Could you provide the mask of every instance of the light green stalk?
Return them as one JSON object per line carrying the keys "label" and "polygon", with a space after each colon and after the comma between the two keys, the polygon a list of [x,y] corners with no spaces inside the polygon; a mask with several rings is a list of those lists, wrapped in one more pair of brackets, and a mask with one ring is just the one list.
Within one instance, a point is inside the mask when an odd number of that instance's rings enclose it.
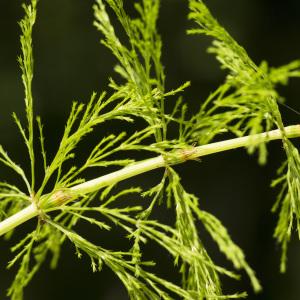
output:
{"label": "light green stalk", "polygon": [[[181,163],[187,160],[195,159],[207,155],[238,148],[256,145],[266,141],[277,140],[282,138],[282,134],[280,130],[274,130],[269,132],[222,141],[196,147],[192,147],[188,149],[177,150],[169,155],[163,157],[162,155],[139,162],[135,163],[120,170],[111,173],[74,186],[68,189],[57,191],[49,197],[47,201],[39,203],[42,207],[38,208],[35,202],[30,205],[19,212],[0,222],[0,236],[10,231],[19,225],[36,216],[43,210],[52,210],[59,206],[67,204],[72,198],[74,201],[74,196],[83,195],[95,192],[102,188],[143,173],[168,165]],[[300,125],[294,125],[292,126],[285,127],[285,133],[286,137],[291,138],[300,137]]]}

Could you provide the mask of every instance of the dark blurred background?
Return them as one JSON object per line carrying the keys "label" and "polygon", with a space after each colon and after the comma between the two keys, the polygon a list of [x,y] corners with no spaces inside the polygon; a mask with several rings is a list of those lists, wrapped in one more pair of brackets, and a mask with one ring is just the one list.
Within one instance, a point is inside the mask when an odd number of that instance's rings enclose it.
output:
{"label": "dark blurred background", "polygon": [[[299,273],[300,267],[300,242],[294,237],[289,246],[287,274],[279,274],[280,249],[272,237],[277,218],[269,212],[276,196],[276,191],[270,189],[269,185],[284,156],[280,142],[273,142],[269,147],[269,165],[262,167],[258,165],[256,156],[249,157],[243,149],[203,158],[200,163],[190,162],[177,167],[186,189],[199,197],[201,207],[215,214],[228,229],[234,239],[244,250],[249,262],[257,272],[264,288],[261,294],[253,295],[245,273],[239,283],[224,279],[224,291],[248,290],[250,299],[282,299],[295,300],[300,299]],[[92,25],[92,1],[74,0],[40,0],[38,7],[38,18],[34,33],[35,76],[34,81],[35,111],[44,119],[47,150],[50,157],[57,147],[72,101],[87,101],[92,91],[106,90],[108,76],[114,76],[112,69],[116,62],[110,52],[99,44],[100,35]],[[271,66],[279,66],[300,57],[300,2],[296,0],[279,1],[261,0],[229,0],[225,1],[207,0],[207,4],[218,19],[247,50],[257,64],[266,59]],[[162,0],[159,28],[163,41],[163,62],[167,76],[167,88],[173,88],[190,79],[193,84],[184,95],[192,109],[196,109],[201,101],[224,80],[225,73],[220,70],[214,58],[205,52],[210,40],[197,36],[188,37],[185,32],[189,24],[186,19],[188,11],[186,0]],[[126,300],[126,292],[114,275],[106,268],[100,273],[93,274],[86,259],[78,260],[73,247],[67,242],[63,248],[61,260],[57,269],[50,272],[48,265],[44,265],[25,292],[25,300],[76,299]],[[19,30],[17,22],[22,16],[21,1],[1,0],[0,5],[0,142],[17,162],[24,166],[28,163],[21,140],[11,116],[14,111],[21,116],[23,112],[23,89],[16,59],[19,52]],[[0,280],[0,299],[5,299],[6,290],[17,270],[5,271],[6,262],[13,257],[8,248],[34,224],[29,223],[22,228],[18,228],[11,242],[1,241]],[[292,80],[288,87],[281,87],[281,94],[288,99],[287,104],[300,112],[299,95],[299,80]],[[98,232],[94,237],[99,244],[115,249],[121,249],[128,245],[117,235]],[[166,277],[174,280],[172,263],[155,247],[149,247],[148,254],[160,257],[158,267]],[[128,182],[129,184],[154,185],[159,179],[162,172],[154,172]],[[204,240],[213,259],[219,264],[231,267],[205,234]],[[282,111],[286,124],[299,123],[300,115],[282,106]],[[12,174],[1,168],[0,178],[15,182]],[[110,128],[101,128],[100,134],[109,132]],[[167,215],[169,211],[165,210],[160,214]]]}

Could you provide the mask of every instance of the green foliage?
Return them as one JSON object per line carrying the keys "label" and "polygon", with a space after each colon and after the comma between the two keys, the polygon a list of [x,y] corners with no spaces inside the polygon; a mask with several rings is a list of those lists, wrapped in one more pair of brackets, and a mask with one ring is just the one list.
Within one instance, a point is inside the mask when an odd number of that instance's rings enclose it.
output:
{"label": "green foliage", "polygon": [[[215,39],[208,51],[217,57],[222,69],[228,70],[225,82],[213,92],[201,105],[198,113],[187,119],[187,107],[182,98],[174,102],[172,113],[166,113],[165,101],[181,93],[189,86],[189,81],[170,91],[165,91],[165,75],[161,60],[162,43],[156,27],[159,11],[160,0],[142,0],[134,4],[138,16],[132,19],[125,11],[122,0],[97,0],[94,6],[95,25],[103,37],[101,41],[119,61],[114,70],[121,76],[120,83],[113,79],[109,81],[109,92],[93,93],[87,104],[73,103],[57,152],[51,160],[47,156],[42,122],[39,116],[34,124],[33,101],[31,86],[33,77],[32,31],[36,16],[36,1],[32,0],[30,5],[24,6],[25,16],[21,23],[21,55],[19,59],[25,92],[26,130],[15,114],[14,118],[28,150],[31,167],[30,179],[0,146],[0,161],[19,175],[26,185],[27,192],[7,183],[0,183],[0,219],[11,216],[32,202],[37,208],[39,220],[36,229],[11,249],[17,253],[7,267],[20,265],[16,276],[7,294],[14,300],[23,300],[23,291],[48,255],[53,254],[50,265],[53,269],[58,263],[61,245],[67,240],[74,244],[79,259],[85,253],[90,259],[93,272],[101,271],[103,263],[114,272],[127,289],[130,299],[140,300],[145,299],[230,299],[247,297],[245,292],[228,295],[222,289],[220,274],[235,279],[240,278],[236,273],[215,264],[206,249],[204,239],[199,236],[199,226],[203,226],[236,270],[245,270],[256,293],[261,290],[260,284],[241,249],[236,245],[225,227],[216,217],[200,208],[199,199],[186,191],[182,185],[179,175],[171,165],[188,159],[184,152],[193,148],[194,143],[207,144],[222,132],[230,132],[238,137],[268,131],[276,127],[281,130],[284,149],[288,158],[279,171],[279,178],[273,182],[273,186],[281,185],[281,191],[273,210],[280,210],[278,223],[274,235],[283,248],[281,271],[285,270],[286,254],[294,220],[300,233],[300,159],[298,151],[286,136],[278,105],[282,100],[275,89],[277,84],[287,84],[289,77],[300,77],[300,62],[296,61],[279,68],[269,68],[266,62],[256,65],[246,52],[215,19],[201,0],[190,0],[190,19],[198,24],[198,28],[188,31],[192,34],[205,34]],[[110,166],[124,167],[133,166],[135,150],[159,154],[165,161],[165,172],[158,184],[148,190],[132,187],[115,192],[115,184],[108,186],[99,193],[95,191],[86,194],[74,189],[86,181],[86,171],[91,168],[104,168]],[[87,222],[97,230],[110,230],[114,226],[121,227],[132,246],[123,251],[108,250],[91,242],[74,231],[82,222]],[[134,123],[138,118],[143,120],[142,126],[129,136],[126,132],[114,132],[100,139],[88,152],[83,163],[79,165],[74,162],[78,146],[83,139],[105,122],[125,122]],[[160,277],[152,272],[153,261],[144,261],[143,248],[146,242],[156,243],[173,258],[176,269],[181,275],[181,283],[175,284]],[[35,177],[36,159],[34,145],[34,126],[38,129],[44,173],[41,185],[36,187]],[[153,208],[164,209],[163,203],[175,216],[174,224],[168,225],[152,217]],[[253,153],[258,147],[260,163],[266,163],[268,138],[261,143],[248,145],[248,152]],[[127,39],[123,44],[110,20],[109,10],[114,13],[123,29]],[[123,198],[140,200],[141,206],[123,204]],[[170,139],[170,126],[177,128],[177,137]]]}
{"label": "green foliage", "polygon": [[[201,106],[199,114],[194,119],[194,125],[187,129],[187,135],[196,136],[192,129],[196,128],[196,135],[200,138],[200,142],[206,143],[220,132],[230,131],[239,136],[243,135],[248,132],[252,134],[270,130],[273,126],[277,126],[282,132],[282,139],[287,158],[287,170],[273,185],[282,184],[281,192],[273,211],[280,207],[279,220],[274,235],[282,247],[281,271],[285,271],[287,245],[290,237],[294,216],[298,225],[299,215],[299,197],[297,197],[300,186],[299,175],[299,152],[285,136],[284,128],[278,104],[282,100],[275,89],[277,83],[286,84],[290,77],[299,77],[299,71],[300,61],[295,61],[282,67],[269,69],[265,61],[258,66],[251,60],[245,51],[214,18],[201,0],[190,0],[190,6],[191,12],[189,17],[199,25],[200,29],[189,30],[189,33],[195,33],[205,34],[214,38],[213,45],[209,48],[209,52],[214,54],[220,63],[222,68],[230,70],[225,83],[209,96],[205,103]],[[259,146],[259,163],[265,163],[267,154],[266,144],[262,142]],[[257,145],[250,145],[247,150],[252,153]]]}
{"label": "green foliage", "polygon": [[281,184],[281,189],[276,202],[272,209],[273,212],[280,210],[278,223],[275,229],[274,236],[281,245],[282,247],[282,254],[281,258],[280,271],[284,273],[286,269],[287,251],[287,247],[291,236],[293,224],[295,221],[299,239],[300,239],[300,204],[299,200],[300,190],[300,159],[298,150],[294,147],[290,141],[286,141],[286,149],[288,156],[287,161],[278,169],[279,178],[272,182],[273,187]]}
{"label": "green foliage", "polygon": [[34,139],[33,126],[34,117],[33,112],[32,80],[33,78],[33,64],[32,41],[32,31],[36,18],[36,7],[37,1],[33,0],[31,5],[27,6],[23,5],[25,12],[25,18],[19,23],[22,33],[20,40],[21,44],[22,55],[18,59],[22,72],[22,79],[24,87],[25,93],[25,105],[27,121],[28,122],[27,126],[28,132],[25,132],[20,122],[14,113],[14,117],[18,126],[23,137],[28,150],[31,164],[31,192],[33,191],[35,183],[35,160],[33,144]]}
{"label": "green foliage", "polygon": [[[286,84],[290,77],[299,76],[299,65],[300,61],[296,61],[288,65],[275,69],[269,69],[267,63],[263,61],[258,67],[250,58],[244,48],[240,46],[220,24],[216,20],[202,1],[191,0],[189,18],[196,22],[200,28],[189,30],[188,33],[193,34],[206,34],[214,39],[212,45],[207,52],[214,54],[221,65],[222,69],[228,70],[228,74],[225,83],[216,89],[207,99],[200,109],[199,113],[193,118],[194,124],[186,129],[187,133],[192,139],[196,137],[199,142],[206,144],[218,134],[224,132],[229,131],[238,136],[242,136],[248,133],[254,134],[269,130],[276,126],[283,130],[283,125],[277,102],[280,98],[275,88],[278,83]],[[259,144],[259,162],[263,164],[266,162],[266,158],[267,152],[265,143]],[[255,150],[256,146],[251,146],[247,149],[251,154]]]}

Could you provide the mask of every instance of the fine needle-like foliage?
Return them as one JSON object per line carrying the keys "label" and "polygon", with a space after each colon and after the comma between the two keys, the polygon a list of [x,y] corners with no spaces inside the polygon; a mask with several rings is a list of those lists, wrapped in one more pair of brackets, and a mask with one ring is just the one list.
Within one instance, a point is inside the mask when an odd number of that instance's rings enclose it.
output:
{"label": "fine needle-like foliage", "polygon": [[[187,108],[182,99],[173,100],[191,84],[187,82],[166,92],[165,83],[166,76],[161,60],[162,42],[157,30],[160,0],[145,0],[135,1],[136,18],[132,18],[125,11],[122,0],[96,0],[94,7],[95,26],[101,34],[101,41],[119,61],[114,70],[118,73],[118,80],[110,78],[107,92],[93,93],[87,104],[73,103],[57,152],[52,158],[48,157],[41,118],[34,115],[32,89],[33,69],[32,31],[36,18],[37,2],[33,0],[29,5],[24,5],[25,16],[21,21],[21,54],[19,58],[25,94],[26,125],[14,113],[14,118],[28,151],[31,170],[29,175],[0,147],[0,161],[15,172],[25,183],[26,190],[4,182],[0,183],[0,225],[1,234],[11,235],[13,228],[30,218],[38,216],[36,229],[27,235],[11,249],[15,256],[9,263],[8,268],[17,267],[18,271],[6,295],[15,300],[22,300],[25,288],[48,256],[52,255],[50,266],[55,268],[59,260],[61,246],[66,240],[73,244],[78,257],[85,255],[90,257],[92,272],[100,271],[105,264],[122,282],[127,289],[129,298],[134,300],[173,299],[230,299],[247,297],[247,292],[228,293],[222,289],[221,276],[239,279],[236,271],[243,270],[248,276],[254,292],[259,292],[262,287],[244,254],[220,220],[209,212],[202,210],[200,199],[186,191],[181,182],[180,176],[172,165],[196,158],[202,145],[206,145],[224,132],[229,132],[238,137],[245,137],[244,144],[249,153],[259,151],[259,163],[264,164],[267,160],[267,143],[271,138],[271,134],[256,135],[278,127],[287,159],[279,170],[279,178],[273,182],[273,186],[281,185],[281,191],[272,211],[279,211],[279,220],[274,235],[282,247],[281,272],[286,268],[287,247],[295,221],[300,238],[300,159],[298,151],[288,138],[300,135],[298,127],[290,133],[283,125],[278,103],[282,101],[276,90],[277,84],[287,84],[289,77],[300,77],[300,60],[278,68],[270,68],[265,61],[256,66],[246,52],[215,19],[201,0],[189,0],[190,13],[189,17],[197,27],[187,32],[191,34],[203,34],[214,38],[209,50],[228,73],[224,83],[209,95],[200,105],[199,112],[187,119]],[[128,249],[106,249],[101,245],[94,244],[75,231],[84,222],[89,223],[96,231],[110,230],[115,226],[120,227],[131,244]],[[176,269],[181,276],[181,281],[176,283],[171,282],[154,273],[155,256],[152,261],[144,260],[143,252],[146,243],[155,243],[173,259]],[[142,120],[131,134],[116,130],[101,138],[87,151],[85,161],[80,165],[75,160],[77,147],[83,139],[100,125],[108,121],[113,124],[131,123],[134,128],[137,120]],[[166,168],[161,178],[157,178],[157,185],[146,190],[139,187],[123,189],[116,188],[117,182],[159,167]],[[236,270],[228,270],[214,263],[205,240],[199,233],[199,226],[204,228]],[[152,216],[156,207],[168,210],[175,218],[173,224],[165,224]],[[86,170],[115,167],[123,169],[89,181]],[[155,157],[138,163],[133,154],[139,151],[151,154]],[[42,179],[40,185],[36,183],[36,160],[43,160],[43,174],[38,174]],[[226,142],[211,144],[211,153],[229,149]],[[111,21],[113,14],[126,35],[120,38]],[[129,204],[129,199],[139,199],[141,205]],[[40,142],[38,150],[33,149],[37,138]],[[166,108],[166,101],[170,101],[171,113]],[[174,127],[178,131],[174,138]]]}
{"label": "fine needle-like foliage", "polygon": [[[299,231],[299,200],[300,175],[299,170],[299,152],[286,137],[283,123],[279,109],[278,102],[283,101],[274,88],[279,84],[287,84],[289,77],[299,77],[300,60],[295,61],[285,66],[276,69],[268,67],[267,63],[263,61],[259,67],[250,59],[246,52],[213,17],[202,1],[196,1],[190,0],[190,6],[191,12],[189,17],[201,27],[188,32],[196,35],[196,33],[205,34],[214,38],[213,43],[208,52],[215,54],[222,67],[229,71],[226,82],[211,95],[201,107],[199,115],[195,117],[196,133],[202,142],[203,130],[206,143],[223,129],[228,130],[239,136],[248,132],[252,134],[269,130],[276,125],[282,132],[284,149],[287,157],[286,167],[279,170],[280,178],[274,181],[273,186],[282,184],[282,189],[275,205],[273,211],[280,209],[280,215],[274,236],[282,246],[281,272],[285,272],[287,244],[290,239],[292,225],[296,220],[298,233]],[[262,142],[259,146],[259,163],[265,163],[267,156],[266,144]],[[247,150],[251,153],[257,146],[250,146]],[[211,124],[211,118],[215,119],[212,127],[206,123]],[[190,134],[195,135],[191,129]]]}

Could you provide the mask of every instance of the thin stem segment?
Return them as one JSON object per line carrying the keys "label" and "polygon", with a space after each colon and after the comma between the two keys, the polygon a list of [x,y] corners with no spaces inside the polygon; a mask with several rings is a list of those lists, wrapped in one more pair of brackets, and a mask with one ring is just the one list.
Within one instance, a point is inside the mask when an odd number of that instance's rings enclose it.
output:
{"label": "thin stem segment", "polygon": [[9,217],[0,223],[0,236],[8,232],[16,227],[21,224],[32,218],[36,217],[39,213],[39,211],[34,203],[31,204],[17,213]]}
{"label": "thin stem segment", "polygon": [[[36,216],[43,210],[52,210],[62,205],[66,204],[75,197],[79,195],[85,195],[97,191],[102,188],[143,173],[159,168],[181,163],[207,155],[243,147],[257,145],[263,142],[274,140],[282,139],[283,135],[281,130],[277,129],[269,132],[221,141],[201,146],[178,150],[167,155],[163,156],[162,155],[139,162],[135,163],[120,170],[111,173],[88,181],[64,190],[57,191],[49,197],[46,197],[47,201],[40,203],[40,210],[34,203],[17,213],[8,218],[0,223],[0,236],[6,233],[19,225]],[[284,136],[287,138],[293,138],[300,137],[300,125],[289,126],[284,128]]]}

